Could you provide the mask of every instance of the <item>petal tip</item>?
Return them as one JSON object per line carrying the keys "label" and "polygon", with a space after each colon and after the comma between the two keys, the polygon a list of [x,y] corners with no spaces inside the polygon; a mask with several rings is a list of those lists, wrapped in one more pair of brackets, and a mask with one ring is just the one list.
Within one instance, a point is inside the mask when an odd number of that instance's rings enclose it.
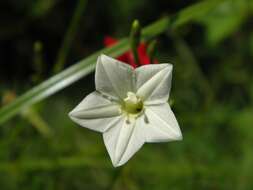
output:
{"label": "petal tip", "polygon": [[68,114],[69,117],[76,117],[77,110],[75,109],[78,107],[76,107],[72,109]]}
{"label": "petal tip", "polygon": [[98,57],[101,58],[107,58],[108,56],[104,54],[102,54]]}
{"label": "petal tip", "polygon": [[182,133],[181,135],[177,137],[178,142],[179,141],[183,140],[183,138]]}
{"label": "petal tip", "polygon": [[173,140],[179,141],[183,140],[183,137],[181,132],[180,129],[177,133],[176,135],[175,133]]}
{"label": "petal tip", "polygon": [[98,56],[101,57],[109,57],[103,53],[102,53]]}
{"label": "petal tip", "polygon": [[68,113],[69,118],[70,118],[73,122],[78,123],[78,120],[80,119],[77,118],[75,109],[74,109]]}
{"label": "petal tip", "polygon": [[114,168],[115,167],[116,169],[116,167],[120,167],[125,164],[128,160],[124,161],[122,160],[122,156],[121,158],[114,160],[116,159],[112,160],[112,164]]}
{"label": "petal tip", "polygon": [[72,120],[72,117],[74,117],[74,110],[73,110],[69,112],[68,115]]}
{"label": "petal tip", "polygon": [[119,162],[114,163],[116,162],[112,162],[113,167],[117,168],[118,167],[122,166],[124,164],[120,164]]}
{"label": "petal tip", "polygon": [[165,63],[166,65],[165,69],[172,71],[173,69],[173,65],[169,63]]}
{"label": "petal tip", "polygon": [[110,61],[114,60],[114,59],[104,54],[101,54],[98,58],[99,61],[100,59],[100,63],[103,63],[101,64],[105,63],[105,62],[110,60]]}

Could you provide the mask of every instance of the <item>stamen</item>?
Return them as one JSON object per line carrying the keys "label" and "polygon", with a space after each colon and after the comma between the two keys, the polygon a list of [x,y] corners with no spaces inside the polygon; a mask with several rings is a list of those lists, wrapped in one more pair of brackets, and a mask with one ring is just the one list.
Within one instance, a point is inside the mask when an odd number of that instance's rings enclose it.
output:
{"label": "stamen", "polygon": [[119,100],[111,96],[109,96],[105,94],[100,92],[101,91],[95,91],[102,96],[104,98],[112,102],[116,103],[120,103]]}
{"label": "stamen", "polygon": [[141,99],[137,96],[136,95],[136,94],[132,92],[128,92],[127,95],[127,96],[124,100],[122,108],[126,113],[131,114],[138,114],[142,112],[143,108],[143,103]]}
{"label": "stamen", "polygon": [[149,120],[147,115],[144,109],[143,113],[144,111],[144,121],[147,125],[149,122]]}

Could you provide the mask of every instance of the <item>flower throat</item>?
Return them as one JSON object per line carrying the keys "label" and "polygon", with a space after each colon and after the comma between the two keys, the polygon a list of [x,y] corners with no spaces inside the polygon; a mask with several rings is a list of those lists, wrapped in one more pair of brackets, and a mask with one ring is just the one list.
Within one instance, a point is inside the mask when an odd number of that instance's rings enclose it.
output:
{"label": "flower throat", "polygon": [[130,114],[140,114],[138,113],[142,112],[143,108],[143,103],[141,99],[137,96],[136,95],[136,94],[132,92],[129,92],[128,91],[127,96],[124,100],[124,102],[122,108],[124,111]]}

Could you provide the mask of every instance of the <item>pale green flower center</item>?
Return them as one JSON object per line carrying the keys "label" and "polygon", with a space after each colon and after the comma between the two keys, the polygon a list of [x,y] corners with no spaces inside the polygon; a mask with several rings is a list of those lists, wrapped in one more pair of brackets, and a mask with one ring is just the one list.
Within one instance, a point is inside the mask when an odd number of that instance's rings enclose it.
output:
{"label": "pale green flower center", "polygon": [[136,94],[132,92],[128,92],[127,95],[127,96],[124,100],[123,109],[124,111],[130,114],[137,114],[141,112],[142,112],[143,108],[143,103],[141,99],[142,98],[139,98]]}

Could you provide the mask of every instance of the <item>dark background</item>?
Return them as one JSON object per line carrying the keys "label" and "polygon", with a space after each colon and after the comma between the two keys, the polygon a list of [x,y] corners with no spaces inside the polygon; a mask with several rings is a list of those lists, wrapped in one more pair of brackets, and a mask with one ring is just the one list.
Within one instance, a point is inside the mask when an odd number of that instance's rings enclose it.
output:
{"label": "dark background", "polygon": [[[252,0],[226,0],[220,2],[217,7],[173,31],[169,29],[157,38],[158,42],[157,59],[161,62],[169,62],[174,65],[173,84],[170,101],[183,133],[184,140],[179,142],[152,144],[146,144],[127,164],[120,168],[113,168],[106,151],[100,134],[77,126],[69,120],[67,113],[86,95],[94,90],[94,72],[56,94],[28,109],[6,123],[0,129],[0,189],[119,189],[236,189],[245,190],[253,188],[253,149],[253,67],[252,63],[253,53],[253,25],[252,18],[253,4]],[[1,105],[4,106],[26,91],[81,59],[104,47],[103,40],[105,36],[109,35],[119,39],[129,35],[132,20],[137,19],[145,26],[166,15],[172,15],[189,6],[199,2],[187,0],[167,1],[158,0],[154,1],[142,0],[135,1],[123,0],[64,1],[60,0],[11,0],[0,2],[0,89]],[[63,59],[63,67],[56,71],[55,67],[59,63],[59,59]],[[61,51],[66,38],[71,38],[70,43]],[[78,12],[80,16],[76,21],[72,16]],[[77,22],[75,27],[71,27],[72,22]],[[71,29],[70,35],[65,34]]]}

